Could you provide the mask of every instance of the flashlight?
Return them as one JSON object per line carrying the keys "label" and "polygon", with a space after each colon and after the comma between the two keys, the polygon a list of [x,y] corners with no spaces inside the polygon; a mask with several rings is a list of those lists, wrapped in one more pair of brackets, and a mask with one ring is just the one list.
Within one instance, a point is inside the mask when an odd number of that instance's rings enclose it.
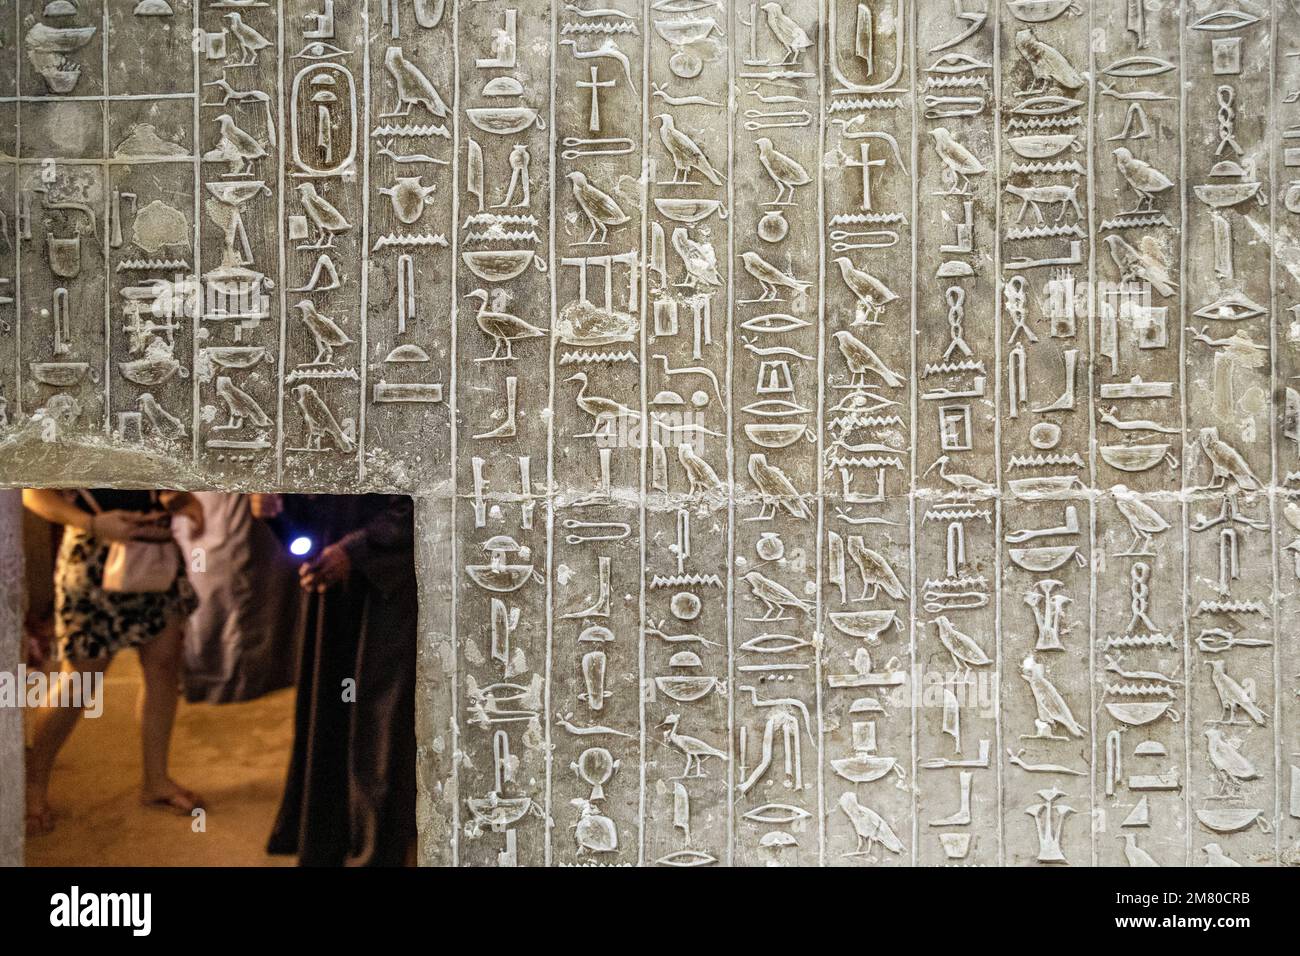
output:
{"label": "flashlight", "polygon": [[314,556],[320,549],[320,544],[314,536],[292,521],[287,514],[282,513],[266,522],[279,541],[294,558],[306,560]]}

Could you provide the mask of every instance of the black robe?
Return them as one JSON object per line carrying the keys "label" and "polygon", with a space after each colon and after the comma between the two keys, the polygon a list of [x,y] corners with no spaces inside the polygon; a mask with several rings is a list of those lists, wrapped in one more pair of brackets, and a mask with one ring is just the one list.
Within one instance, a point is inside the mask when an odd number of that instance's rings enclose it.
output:
{"label": "black robe", "polygon": [[[296,853],[302,866],[396,866],[404,864],[415,838],[416,754],[414,700],[418,603],[414,562],[413,503],[404,496],[312,496],[286,496],[282,528],[313,536],[319,546],[341,541],[350,555],[352,571],[346,583],[304,598],[293,752],[281,808],[267,847],[271,854]],[[345,681],[352,679],[355,689],[345,701]]]}

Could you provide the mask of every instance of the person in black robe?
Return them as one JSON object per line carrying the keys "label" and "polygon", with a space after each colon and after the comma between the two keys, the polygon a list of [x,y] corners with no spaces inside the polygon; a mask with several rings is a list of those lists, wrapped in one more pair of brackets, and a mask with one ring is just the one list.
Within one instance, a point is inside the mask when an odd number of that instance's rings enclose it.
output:
{"label": "person in black robe", "polygon": [[305,606],[300,618],[300,657],[295,715],[295,740],[282,804],[268,844],[269,854],[297,854],[302,866],[401,866],[414,857],[416,787],[414,701],[418,601],[415,572],[412,500],[403,496],[253,495],[253,515],[272,520],[287,546],[296,538],[310,538],[313,544],[300,569]]}

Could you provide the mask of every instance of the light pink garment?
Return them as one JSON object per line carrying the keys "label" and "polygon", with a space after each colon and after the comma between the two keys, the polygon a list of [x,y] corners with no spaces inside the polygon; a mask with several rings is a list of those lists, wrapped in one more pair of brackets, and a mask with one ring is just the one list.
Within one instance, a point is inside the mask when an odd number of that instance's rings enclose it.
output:
{"label": "light pink garment", "polygon": [[184,646],[184,689],[188,700],[218,703],[252,699],[293,683],[297,657],[294,644],[301,592],[297,585],[297,568],[266,524],[252,517],[246,495],[196,491],[205,511],[205,533],[194,537],[186,520],[174,522],[176,537],[186,559],[189,578],[200,598],[199,609],[190,618]]}

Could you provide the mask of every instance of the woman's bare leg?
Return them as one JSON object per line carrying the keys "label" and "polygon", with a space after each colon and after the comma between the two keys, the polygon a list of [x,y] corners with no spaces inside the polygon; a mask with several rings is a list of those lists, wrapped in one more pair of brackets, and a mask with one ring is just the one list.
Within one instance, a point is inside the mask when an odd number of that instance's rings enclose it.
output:
{"label": "woman's bare leg", "polygon": [[[80,706],[61,706],[62,697],[61,688],[51,688],[51,695],[36,717],[33,743],[27,757],[26,784],[27,815],[30,831],[43,832],[51,828],[52,822],[48,802],[48,790],[52,771],[57,755],[79,722],[87,695],[92,691],[82,679]],[[109,665],[110,657],[77,661],[63,660],[59,680],[68,681],[75,672],[84,675],[102,673]]]}
{"label": "woman's bare leg", "polygon": [[180,809],[188,809],[201,803],[196,796],[172,780],[167,772],[171,736],[178,702],[183,628],[178,626],[169,629],[154,640],[138,648],[144,679],[140,708],[143,760],[143,797],[146,802],[166,801]]}

